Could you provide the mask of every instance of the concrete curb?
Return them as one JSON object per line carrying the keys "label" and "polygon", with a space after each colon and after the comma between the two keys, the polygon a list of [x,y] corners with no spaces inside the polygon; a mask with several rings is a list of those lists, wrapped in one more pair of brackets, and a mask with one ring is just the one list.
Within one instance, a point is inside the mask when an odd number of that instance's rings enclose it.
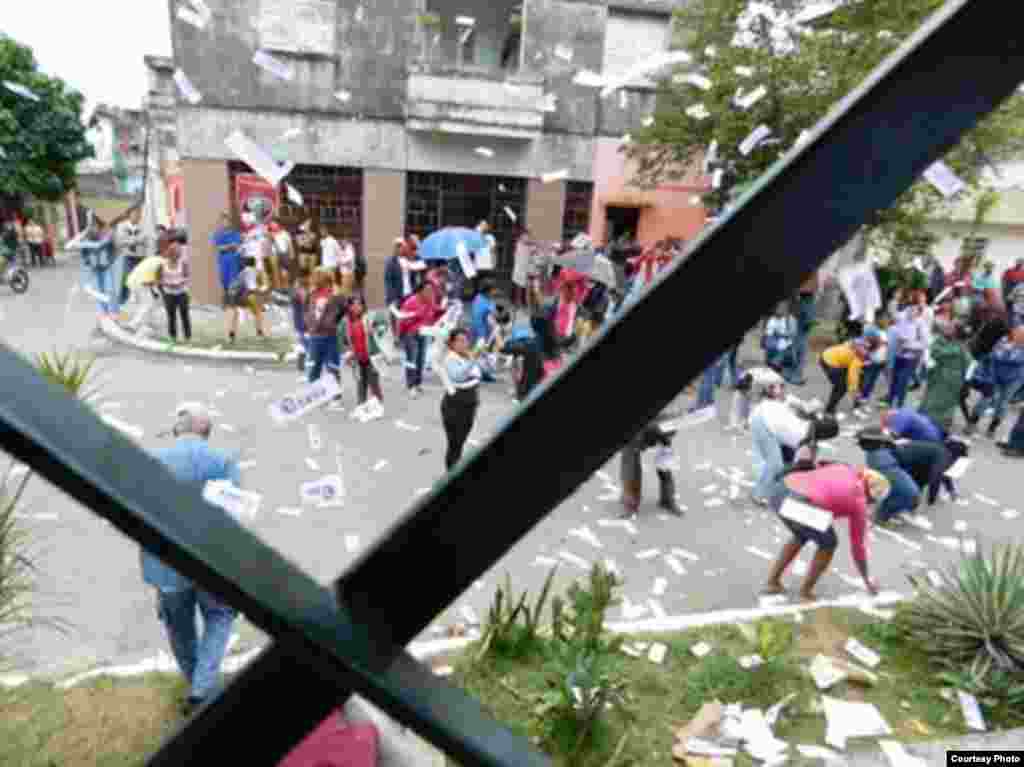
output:
{"label": "concrete curb", "polygon": [[141,338],[124,330],[114,321],[105,317],[100,319],[99,326],[104,335],[109,339],[144,351],[171,355],[183,358],[221,360],[244,362],[285,362],[285,358],[274,352],[260,352],[201,349],[174,345]]}

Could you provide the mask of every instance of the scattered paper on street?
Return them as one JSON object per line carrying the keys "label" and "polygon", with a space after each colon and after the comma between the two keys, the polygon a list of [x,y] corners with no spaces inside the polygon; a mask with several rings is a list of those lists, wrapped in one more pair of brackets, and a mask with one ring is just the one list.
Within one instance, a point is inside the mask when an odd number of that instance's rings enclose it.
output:
{"label": "scattered paper on street", "polygon": [[889,761],[892,767],[928,767],[927,761],[921,758],[913,756],[907,752],[903,744],[896,741],[888,740],[881,740],[877,743]]}
{"label": "scattered paper on street", "polygon": [[567,62],[571,62],[573,58],[573,49],[569,46],[564,44],[560,44],[555,46],[554,53],[555,57]]}
{"label": "scattered paper on street", "polygon": [[339,101],[343,103],[347,103],[351,101],[352,95],[350,91],[342,89],[335,92],[334,97]]}
{"label": "scattered paper on street", "polygon": [[340,475],[330,475],[317,480],[303,483],[300,488],[300,495],[303,503],[315,503],[321,508],[329,508],[343,505],[345,494],[344,484]]}
{"label": "scattered paper on street", "polygon": [[959,458],[954,463],[945,473],[945,476],[955,480],[961,479],[971,464],[971,459],[967,458]]}
{"label": "scattered paper on street", "polygon": [[573,83],[583,87],[602,88],[606,85],[606,81],[604,77],[590,70],[581,70],[573,77]]}
{"label": "scattered paper on street", "polygon": [[192,10],[181,5],[179,5],[175,16],[180,20],[192,26],[201,30],[205,28],[207,20]]}
{"label": "scattered paper on street", "polygon": [[590,571],[590,563],[585,559],[565,550],[563,550],[558,553],[563,559],[585,571]]}
{"label": "scattered paper on street", "polygon": [[661,664],[665,659],[668,649],[666,645],[659,643],[652,644],[648,653],[648,659],[655,664]]}
{"label": "scattered paper on street", "polygon": [[654,548],[639,552],[635,555],[637,559],[644,560],[650,559],[656,557],[660,554],[660,549]]}
{"label": "scattered paper on street", "polygon": [[358,550],[360,542],[359,536],[354,534],[347,534],[345,537],[345,545],[347,553],[353,553]]}
{"label": "scattered paper on street", "polygon": [[482,146],[474,148],[474,152],[479,155],[488,158],[493,158],[495,153],[492,149]]}
{"label": "scattered paper on street", "polygon": [[666,578],[662,577],[657,577],[654,582],[652,588],[652,593],[656,596],[663,596],[667,590],[668,582]]}
{"label": "scattered paper on street", "polygon": [[583,540],[596,548],[603,548],[603,544],[588,526],[585,525],[579,528],[570,529],[569,534],[579,538]]}

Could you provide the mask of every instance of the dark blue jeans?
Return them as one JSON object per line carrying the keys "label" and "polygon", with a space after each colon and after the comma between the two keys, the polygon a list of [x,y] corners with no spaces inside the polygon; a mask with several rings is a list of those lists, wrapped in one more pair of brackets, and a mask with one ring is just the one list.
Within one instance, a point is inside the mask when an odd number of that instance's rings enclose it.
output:
{"label": "dark blue jeans", "polygon": [[1016,450],[1024,450],[1024,412],[1022,412],[1015,423],[1008,437],[1007,441],[1009,448]]}
{"label": "dark blue jeans", "polygon": [[[225,654],[237,612],[211,594],[195,588],[190,588],[178,591],[158,591],[159,599],[158,610],[159,616],[165,627],[171,648],[181,672],[190,686],[189,696],[194,699],[205,700],[217,691],[221,663]],[[196,614],[197,608],[203,619],[203,631],[201,637],[196,634]]]}
{"label": "dark blue jeans", "polygon": [[308,381],[312,383],[320,378],[325,365],[331,373],[338,375],[340,368],[340,356],[337,335],[330,336],[308,336],[310,354],[312,361],[309,371]]}
{"label": "dark blue jeans", "polygon": [[885,363],[879,363],[875,364],[864,366],[860,397],[862,399],[869,399],[872,395],[875,386],[885,367]]}
{"label": "dark blue jeans", "polygon": [[815,299],[813,295],[806,295],[802,294],[797,305],[797,335],[794,343],[792,364],[794,377],[802,380],[809,338],[815,317]]}
{"label": "dark blue jeans", "polygon": [[903,408],[907,392],[915,370],[920,362],[919,357],[897,356],[894,361],[889,396],[890,403],[892,408]]}
{"label": "dark blue jeans", "polygon": [[911,476],[897,464],[895,458],[889,450],[879,450],[868,453],[866,460],[868,467],[877,471],[884,475],[890,482],[890,493],[878,508],[876,514],[878,521],[883,522],[898,514],[913,511],[919,505],[921,498],[921,490]]}
{"label": "dark blue jeans", "polygon": [[426,353],[426,339],[417,333],[409,333],[401,338],[402,347],[405,353],[405,367],[407,388],[419,387],[422,383]]}

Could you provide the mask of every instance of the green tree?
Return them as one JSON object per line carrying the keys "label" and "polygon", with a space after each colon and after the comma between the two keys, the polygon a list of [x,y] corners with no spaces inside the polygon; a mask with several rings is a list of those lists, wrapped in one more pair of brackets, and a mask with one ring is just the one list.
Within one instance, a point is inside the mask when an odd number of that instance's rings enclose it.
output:
{"label": "green tree", "polygon": [[[717,158],[709,170],[721,169],[721,184],[702,200],[712,210],[719,209],[798,143],[802,134],[813,127],[943,4],[943,0],[863,0],[848,4],[812,25],[793,23],[794,0],[695,0],[674,14],[675,41],[693,55],[694,63],[661,80],[654,124],[633,134],[633,143],[623,148],[637,164],[639,183],[654,184],[682,176],[704,158],[715,141]],[[967,186],[966,195],[978,191],[984,165],[1013,156],[1024,143],[1024,99],[1016,95],[974,128],[944,160]],[[868,227],[869,242],[899,256],[921,238],[926,220],[947,202],[929,183],[921,181],[906,191],[890,209],[879,211]],[[771,129],[771,135],[745,157],[738,147],[761,124]],[[747,108],[737,105],[738,98],[764,87],[765,95]],[[707,117],[692,108],[703,103]]]}
{"label": "green tree", "polygon": [[[68,89],[63,81],[40,72],[31,49],[4,35],[0,35],[0,207],[19,207],[25,195],[48,201],[57,200],[75,186],[77,162],[93,157],[93,150],[86,138],[86,130],[81,117],[83,98],[80,93]],[[3,83],[12,83],[30,91],[37,99],[18,93]]]}

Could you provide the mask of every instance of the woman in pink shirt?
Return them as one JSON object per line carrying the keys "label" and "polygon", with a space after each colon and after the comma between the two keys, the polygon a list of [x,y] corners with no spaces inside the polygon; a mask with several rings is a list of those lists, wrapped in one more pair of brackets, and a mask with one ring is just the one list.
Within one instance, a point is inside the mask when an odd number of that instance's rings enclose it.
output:
{"label": "woman in pink shirt", "polygon": [[814,599],[814,587],[831,563],[837,544],[836,532],[831,524],[823,531],[814,526],[791,518],[783,504],[788,498],[832,514],[833,519],[846,518],[849,525],[852,557],[869,593],[877,596],[878,590],[868,571],[866,538],[868,526],[867,504],[881,502],[889,493],[889,482],[885,477],[869,468],[857,469],[846,464],[834,463],[811,470],[788,473],[783,480],[785,492],[778,495],[776,499],[781,519],[794,537],[784,545],[772,569],[763,594],[780,594],[786,591],[780,579],[808,541],[814,541],[817,549],[800,591],[800,598],[809,602]]}

